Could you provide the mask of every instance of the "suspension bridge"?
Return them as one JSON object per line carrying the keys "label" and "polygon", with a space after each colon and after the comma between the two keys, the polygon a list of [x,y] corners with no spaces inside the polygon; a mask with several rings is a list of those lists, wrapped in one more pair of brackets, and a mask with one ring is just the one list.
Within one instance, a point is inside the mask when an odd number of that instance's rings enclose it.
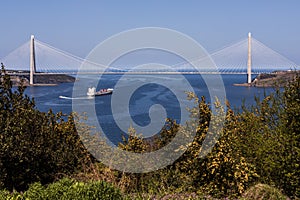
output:
{"label": "suspension bridge", "polygon": [[[150,67],[139,71],[130,70],[131,73],[172,73],[176,72],[181,73],[209,73],[232,74],[247,74],[248,78],[246,82],[251,83],[251,74],[270,73],[274,71],[291,70],[299,69],[299,66],[290,60],[262,43],[251,36],[250,32],[247,38],[233,44],[225,47],[209,55],[215,63],[218,69],[213,71],[205,66],[199,68],[203,71],[195,70],[191,63],[184,62],[173,65],[171,71],[156,69]],[[77,72],[83,62],[85,63],[86,69],[79,71],[86,73],[103,73],[105,68],[105,73],[123,73],[128,72],[128,68],[124,67],[114,67],[110,66],[109,68],[98,63],[93,62],[56,48],[50,45],[35,39],[32,35],[30,40],[16,49],[0,60],[1,62],[5,64],[6,68],[20,74],[25,73],[30,73],[30,84],[33,84],[33,77],[35,73],[60,74],[73,74]],[[201,60],[204,60],[208,58],[196,58],[195,60],[197,64],[201,65]]]}

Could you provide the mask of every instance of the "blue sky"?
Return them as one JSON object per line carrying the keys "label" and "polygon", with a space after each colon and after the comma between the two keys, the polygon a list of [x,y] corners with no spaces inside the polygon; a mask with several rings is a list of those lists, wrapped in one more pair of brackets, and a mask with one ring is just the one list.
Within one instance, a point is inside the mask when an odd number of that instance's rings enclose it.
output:
{"label": "blue sky", "polygon": [[202,0],[177,1],[173,0],[153,0],[149,1],[135,0],[109,0],[105,1],[97,0],[56,0],[46,1],[30,0],[26,1],[20,0],[1,0],[0,21],[1,26],[0,45],[0,59],[19,46],[29,40],[31,34],[35,34],[36,38],[55,47],[79,56],[84,57],[100,42],[112,35],[128,29],[151,26],[169,28],[185,33],[197,41],[207,50],[211,52],[238,41],[247,37],[250,30],[255,38],[300,65],[300,1],[294,0]]}

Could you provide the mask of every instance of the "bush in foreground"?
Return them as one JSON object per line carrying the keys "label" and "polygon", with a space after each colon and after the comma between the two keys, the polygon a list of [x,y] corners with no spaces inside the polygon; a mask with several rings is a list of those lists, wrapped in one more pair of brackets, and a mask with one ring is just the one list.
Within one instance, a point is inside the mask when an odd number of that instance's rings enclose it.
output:
{"label": "bush in foreground", "polygon": [[285,200],[289,198],[287,197],[281,193],[278,189],[268,185],[264,184],[256,184],[248,189],[242,196],[244,200],[254,200],[252,199],[261,200],[275,200],[273,199],[280,200]]}
{"label": "bush in foreground", "polygon": [[119,199],[123,199],[119,190],[115,188],[111,185],[103,181],[97,181],[85,183],[76,181],[72,179],[64,178],[47,186],[44,186],[39,183],[35,183],[31,185],[27,191],[22,194],[17,192],[11,194],[6,191],[0,191],[0,200],[8,199],[15,200],[13,199],[24,200],[42,200],[46,199],[75,200],[83,200],[81,199],[90,200],[99,199],[104,200]]}
{"label": "bush in foreground", "polygon": [[76,130],[72,114],[66,119],[61,112],[56,114],[50,110],[47,114],[36,109],[34,100],[27,96],[24,92],[25,88],[21,86],[13,89],[10,77],[5,71],[3,64],[0,73],[0,189],[4,189],[22,191],[27,189],[29,184],[36,182],[40,182],[44,184],[50,183],[59,176],[65,175],[69,175],[81,168],[83,164],[88,162],[89,156],[81,142]]}

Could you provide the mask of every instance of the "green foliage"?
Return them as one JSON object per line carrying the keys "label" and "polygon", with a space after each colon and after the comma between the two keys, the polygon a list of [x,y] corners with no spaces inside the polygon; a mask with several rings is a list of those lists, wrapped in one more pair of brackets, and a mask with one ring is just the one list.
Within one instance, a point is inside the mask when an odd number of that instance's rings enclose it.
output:
{"label": "green foliage", "polygon": [[283,107],[284,107],[279,123],[279,130],[281,134],[280,142],[284,145],[279,146],[283,149],[278,156],[280,156],[280,168],[278,168],[278,178],[275,183],[286,192],[289,196],[300,197],[300,77],[299,73],[295,80],[286,87],[285,91],[282,98],[283,100]]}
{"label": "green foliage", "polygon": [[251,164],[255,165],[257,173],[259,176],[258,182],[269,184],[275,185],[278,188],[283,189],[284,193],[291,197],[300,197],[300,173],[299,165],[300,161],[300,146],[299,142],[300,126],[300,119],[299,115],[300,111],[300,78],[298,75],[295,80],[288,85],[282,93],[279,89],[275,93],[265,97],[262,101],[258,100],[256,105],[249,109],[244,108],[243,112],[238,115],[239,119],[239,130],[240,134],[239,141],[239,146],[243,153],[243,156],[247,158]]}
{"label": "green foliage", "polygon": [[9,77],[6,73],[2,64],[0,83],[0,188],[6,188],[11,191],[14,189],[19,190],[23,190],[27,188],[30,183],[40,181],[44,184],[53,181],[57,176],[71,173],[80,168],[82,164],[88,161],[88,156],[85,150],[75,129],[74,121],[71,115],[67,118],[61,113],[54,114],[51,110],[47,113],[40,112],[35,107],[34,100],[24,94],[24,87],[13,88]]}
{"label": "green foliage", "polygon": [[[166,188],[171,188],[170,182],[174,184],[180,180],[175,181],[177,175],[175,171],[165,168],[167,169],[160,170],[156,172],[145,173],[141,174],[141,173],[134,174],[130,173],[116,172],[119,181],[117,185],[125,192],[129,193],[144,192],[149,193],[157,192],[161,192],[166,190]],[[161,133],[150,139],[143,139],[142,135],[138,135],[135,130],[131,126],[128,130],[128,138],[123,137],[123,143],[118,144],[120,145],[118,146],[124,150],[133,152],[138,153],[143,153],[157,150],[168,144],[173,138],[176,134],[179,126],[174,120],[168,119],[167,118],[165,126],[162,128]],[[139,163],[142,165],[148,163]]]}
{"label": "green foliage", "polygon": [[123,137],[123,143],[120,143],[119,146],[122,149],[128,151],[137,153],[141,153],[146,152],[149,148],[149,143],[146,141],[142,139],[144,138],[140,135],[137,135],[137,134],[134,128],[130,127],[128,130],[128,138]]}
{"label": "green foliage", "polygon": [[[242,111],[235,113],[230,107],[228,102],[224,126],[221,131],[215,128],[221,123],[224,110],[217,101],[214,104],[216,112],[214,115],[211,110],[211,105],[206,102],[204,96],[200,99],[192,93],[188,93],[188,98],[195,101],[196,106],[190,110],[192,122],[189,125],[197,124],[197,133],[192,143],[187,145],[185,153],[174,163],[164,169],[154,172],[141,175],[137,175],[127,174],[124,182],[131,183],[128,187],[136,189],[131,191],[149,193],[190,192],[197,191],[217,197],[237,197],[246,191],[253,184],[259,182],[270,184],[281,189],[289,196],[295,198],[299,197],[299,173],[300,153],[299,149],[300,111],[300,79],[298,76],[294,81],[287,86],[284,91],[276,90],[275,93],[267,95],[261,100],[256,97],[256,104],[248,109],[245,105]],[[146,144],[141,137],[129,137],[129,141],[124,143],[123,149],[138,152],[143,152],[149,150],[149,144]],[[169,124],[168,131],[162,133],[154,143],[158,149],[172,140],[178,129],[178,125],[174,124]],[[199,154],[204,147],[203,142],[206,137],[212,137],[210,145],[216,142],[211,152],[203,158],[199,158]],[[218,140],[213,140],[215,135],[221,136]],[[138,176],[140,181],[135,181]],[[214,119],[213,124],[211,119]]]}
{"label": "green foliage", "polygon": [[[299,198],[300,194],[300,137],[300,77],[298,76],[283,90],[277,90],[261,99],[256,98],[256,105],[249,107],[244,106],[238,113],[231,109],[227,102],[226,112],[218,100],[213,104],[209,104],[204,97],[199,99],[194,93],[188,93],[188,99],[195,101],[195,107],[189,109],[191,119],[185,126],[177,124],[173,119],[167,119],[164,127],[158,135],[145,139],[132,128],[128,129],[128,135],[118,147],[124,150],[137,153],[151,152],[160,149],[170,143],[179,131],[190,137],[190,131],[196,130],[196,135],[190,143],[173,151],[184,151],[183,155],[171,165],[153,172],[136,174],[122,172],[113,170],[102,164],[92,164],[88,153],[83,146],[75,129],[75,124],[78,120],[77,116],[64,116],[60,113],[54,114],[51,110],[47,113],[42,113],[35,109],[34,101],[24,94],[24,87],[13,88],[3,66],[0,79],[0,188],[6,188],[10,191],[17,190],[24,190],[29,184],[37,181],[42,183],[32,184],[28,190],[23,194],[16,192],[11,194],[6,191],[0,191],[0,199],[8,195],[13,199],[43,199],[71,199],[81,198],[100,199],[121,198],[119,191],[102,181],[87,182],[88,179],[110,181],[129,197],[143,198],[160,197],[172,194],[199,194],[204,197],[223,198],[223,197],[238,198],[243,194],[243,198],[248,199],[256,198],[265,199],[282,199],[286,198],[282,193],[292,198]],[[96,153],[109,157],[107,152],[97,152],[103,141],[99,141],[97,135],[89,135],[89,127],[83,124],[80,131],[84,133],[81,137],[85,144]],[[63,179],[46,187],[44,183],[50,183],[61,174],[72,175],[82,181],[77,181],[70,179]],[[90,167],[85,174],[81,171],[74,176],[75,172],[84,166]],[[173,156],[171,152],[166,158]],[[140,165],[147,165],[145,161]]]}
{"label": "green foliage", "polygon": [[226,127],[224,127],[222,135],[220,139],[218,140],[211,153],[206,156],[203,160],[201,164],[204,169],[206,169],[206,173],[203,173],[200,179],[203,185],[203,190],[217,197],[226,196],[237,196],[244,192],[248,185],[257,176],[254,165],[250,164],[245,157],[243,157],[241,150],[238,146],[237,142],[239,135],[236,131],[236,126],[237,126],[235,118],[231,110],[229,108],[226,118]]}
{"label": "green foliage", "polygon": [[9,191],[5,190],[0,190],[0,200],[4,200],[9,199],[7,198],[12,195],[11,194]]}
{"label": "green foliage", "polygon": [[40,183],[35,183],[30,185],[29,189],[22,194],[17,192],[11,193],[4,191],[0,191],[0,200],[5,199],[18,200],[16,199],[25,200],[43,200],[47,199],[52,200],[52,199],[63,200],[80,200],[84,199],[89,200],[99,199],[104,200],[119,199],[123,199],[121,194],[119,190],[115,188],[111,185],[105,182],[101,181],[93,181],[86,183],[73,180],[73,179],[64,178],[47,186],[44,186]]}
{"label": "green foliage", "polygon": [[[200,101],[193,93],[188,96],[192,99],[195,99],[199,112],[199,118],[197,132],[196,136],[185,153],[176,164],[178,169],[184,174],[189,176],[192,183],[192,185],[187,185],[189,188],[194,187],[205,193],[212,195],[215,197],[232,196],[237,196],[243,192],[249,183],[254,180],[257,175],[254,166],[248,162],[246,158],[242,156],[242,153],[238,146],[238,139],[239,135],[237,130],[238,124],[237,117],[228,105],[227,111],[226,115],[223,107],[220,104],[218,100],[213,104],[215,111],[213,114],[210,108],[210,105],[205,102],[205,98],[203,96]],[[205,148],[207,148],[208,153],[204,158],[200,157],[202,154]],[[191,109],[192,115],[197,112],[195,109]],[[210,138],[205,144],[203,143],[205,138]],[[211,149],[207,147],[214,147]]]}

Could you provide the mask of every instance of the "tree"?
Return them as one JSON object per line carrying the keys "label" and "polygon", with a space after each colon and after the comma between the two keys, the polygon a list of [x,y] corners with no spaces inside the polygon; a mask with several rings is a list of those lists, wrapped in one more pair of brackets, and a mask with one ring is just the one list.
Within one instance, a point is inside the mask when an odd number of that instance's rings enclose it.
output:
{"label": "tree", "polygon": [[12,190],[23,190],[27,188],[29,184],[38,181],[45,183],[49,183],[59,176],[70,174],[81,168],[82,164],[90,161],[89,156],[81,142],[75,128],[74,119],[72,115],[66,117],[61,113],[54,114],[50,109],[48,113],[41,112],[36,109],[34,100],[24,94],[25,87],[21,85],[17,89],[12,87],[12,83],[2,64],[0,83],[0,176],[0,186]]}

